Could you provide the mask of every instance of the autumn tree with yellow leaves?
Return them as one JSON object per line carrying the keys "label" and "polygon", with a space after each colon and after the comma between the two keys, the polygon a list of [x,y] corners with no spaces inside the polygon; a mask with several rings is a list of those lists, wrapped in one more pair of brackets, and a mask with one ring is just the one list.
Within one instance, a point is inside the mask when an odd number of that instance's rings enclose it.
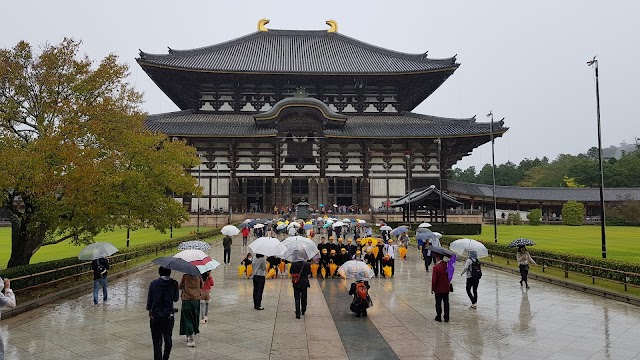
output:
{"label": "autumn tree with yellow leaves", "polygon": [[65,38],[59,45],[43,45],[36,50],[27,42],[20,42],[12,48],[0,50],[0,193],[0,211],[12,221],[11,256],[7,267],[28,264],[33,254],[42,246],[68,240],[77,244],[90,243],[96,234],[119,226],[130,228],[151,227],[161,230],[180,225],[188,216],[186,210],[170,195],[198,192],[196,181],[185,171],[199,163],[195,150],[181,142],[172,142],[166,136],[149,132],[144,126],[144,114],[141,110],[142,95],[127,82],[128,66],[120,63],[113,53],[96,63],[79,52],[80,41]]}

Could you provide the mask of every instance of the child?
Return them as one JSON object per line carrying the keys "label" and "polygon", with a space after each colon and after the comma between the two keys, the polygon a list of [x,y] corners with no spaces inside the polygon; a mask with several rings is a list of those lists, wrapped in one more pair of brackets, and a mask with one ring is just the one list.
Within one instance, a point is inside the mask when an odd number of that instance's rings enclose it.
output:
{"label": "child", "polygon": [[210,270],[202,274],[203,286],[201,290],[200,305],[200,319],[201,317],[200,323],[205,324],[208,320],[208,311],[209,305],[211,301],[211,290],[214,285],[214,281],[212,276],[210,274]]}

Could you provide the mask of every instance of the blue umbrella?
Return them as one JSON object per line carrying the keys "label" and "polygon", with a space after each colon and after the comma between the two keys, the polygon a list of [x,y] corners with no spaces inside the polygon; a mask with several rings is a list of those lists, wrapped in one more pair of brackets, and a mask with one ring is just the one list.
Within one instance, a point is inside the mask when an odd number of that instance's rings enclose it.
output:
{"label": "blue umbrella", "polygon": [[163,267],[169,269],[184,273],[190,275],[201,275],[200,270],[194,265],[182,259],[171,256],[161,257],[153,260],[152,263]]}
{"label": "blue umbrella", "polygon": [[330,227],[332,224],[330,223],[326,223],[323,225],[323,229],[324,227],[325,229]]}
{"label": "blue umbrella", "polygon": [[419,240],[423,240],[423,241],[431,238],[430,234],[428,233],[419,233],[416,235],[416,239]]}
{"label": "blue umbrella", "polygon": [[392,229],[391,235],[396,236],[398,236],[403,233],[408,231],[408,227],[406,226],[400,226],[393,230]]}
{"label": "blue umbrella", "polygon": [[304,230],[309,230],[313,228],[313,225],[311,224],[305,224],[303,227]]}
{"label": "blue umbrella", "polygon": [[252,227],[260,222],[257,221],[257,219],[252,219],[248,224],[249,227]]}
{"label": "blue umbrella", "polygon": [[247,223],[242,223],[238,225],[237,228],[242,229],[248,227],[249,227],[251,226]]}

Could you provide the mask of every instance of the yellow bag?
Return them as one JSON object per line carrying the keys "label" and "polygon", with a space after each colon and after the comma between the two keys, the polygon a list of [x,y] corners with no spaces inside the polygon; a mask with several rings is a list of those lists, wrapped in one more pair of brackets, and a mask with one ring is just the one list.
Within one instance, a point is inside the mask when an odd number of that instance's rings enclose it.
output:
{"label": "yellow bag", "polygon": [[284,274],[285,269],[285,265],[284,261],[281,261],[278,266],[278,270],[280,271],[280,274]]}
{"label": "yellow bag", "polygon": [[373,268],[371,264],[367,264],[371,270]]}
{"label": "yellow bag", "polygon": [[265,271],[268,272],[269,272],[269,271],[271,267],[271,266],[270,262],[266,262],[266,267]]}
{"label": "yellow bag", "polygon": [[407,248],[403,246],[400,246],[399,249],[399,253],[400,257],[404,260],[407,253]]}
{"label": "yellow bag", "polygon": [[383,272],[386,277],[391,277],[392,275],[392,270],[390,266],[384,266],[383,268]]}
{"label": "yellow bag", "polygon": [[252,274],[252,266],[253,265],[249,264],[246,269],[247,278],[251,276]]}
{"label": "yellow bag", "polygon": [[266,279],[274,279],[276,275],[276,270],[274,269],[270,269],[266,277]]}
{"label": "yellow bag", "polygon": [[323,268],[322,266],[321,273],[322,278],[326,278],[326,270],[324,266]]}
{"label": "yellow bag", "polygon": [[310,265],[312,276],[315,278],[317,278],[317,274],[319,266],[318,264],[314,263]]}
{"label": "yellow bag", "polygon": [[376,259],[378,257],[379,249],[377,246],[374,246],[372,249],[372,253]]}
{"label": "yellow bag", "polygon": [[330,271],[330,275],[333,276],[334,276],[335,273],[338,267],[336,264],[332,263],[329,266]]}
{"label": "yellow bag", "polygon": [[286,273],[288,277],[290,277],[290,273],[291,263],[287,264],[286,265]]}
{"label": "yellow bag", "polygon": [[247,267],[243,265],[239,265],[241,266],[238,266],[238,277],[241,278],[243,277],[247,269]]}

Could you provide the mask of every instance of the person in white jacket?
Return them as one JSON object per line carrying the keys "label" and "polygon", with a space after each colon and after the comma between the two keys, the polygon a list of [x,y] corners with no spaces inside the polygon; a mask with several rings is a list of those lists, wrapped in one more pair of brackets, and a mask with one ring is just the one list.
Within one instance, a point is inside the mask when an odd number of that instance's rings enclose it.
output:
{"label": "person in white jacket", "polygon": [[467,294],[470,299],[472,304],[470,307],[472,309],[477,309],[477,304],[478,296],[477,291],[479,283],[479,279],[473,277],[472,272],[472,267],[475,263],[479,270],[479,262],[476,251],[468,251],[468,258],[465,263],[461,276],[466,275],[466,290]]}
{"label": "person in white jacket", "polygon": [[[10,282],[8,279],[4,279],[0,278],[0,311],[12,309],[16,307],[16,303],[15,296],[13,292],[10,287]],[[4,338],[0,337],[0,359],[4,359],[4,346],[3,339]]]}

